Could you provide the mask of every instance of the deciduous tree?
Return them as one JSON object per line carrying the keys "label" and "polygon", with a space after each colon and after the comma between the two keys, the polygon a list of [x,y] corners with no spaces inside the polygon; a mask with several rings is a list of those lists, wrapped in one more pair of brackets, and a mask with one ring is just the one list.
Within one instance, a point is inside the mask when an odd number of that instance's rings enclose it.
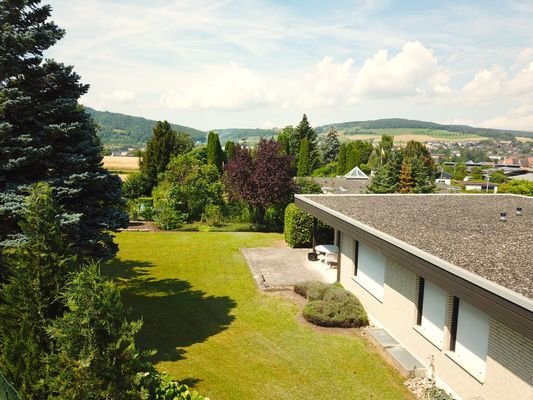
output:
{"label": "deciduous tree", "polygon": [[294,191],[294,184],[290,173],[291,165],[291,157],[283,154],[280,144],[273,140],[260,139],[254,158],[249,150],[244,148],[238,149],[233,159],[226,165],[226,186],[232,199],[243,201],[248,204],[253,218],[253,222],[261,224],[264,222],[264,215],[267,207],[275,205],[285,205],[289,202]]}

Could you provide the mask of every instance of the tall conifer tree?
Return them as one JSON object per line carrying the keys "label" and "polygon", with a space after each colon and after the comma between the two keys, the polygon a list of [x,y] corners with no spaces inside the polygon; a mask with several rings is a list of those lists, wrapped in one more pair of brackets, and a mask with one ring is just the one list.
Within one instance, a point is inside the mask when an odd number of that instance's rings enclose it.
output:
{"label": "tall conifer tree", "polygon": [[96,127],[91,118],[77,102],[81,95],[87,92],[88,86],[80,83],[80,77],[70,67],[52,60],[43,60],[43,53],[63,37],[64,31],[49,19],[51,10],[50,6],[40,4],[40,0],[0,0],[0,124],[0,240],[3,246],[10,246],[21,233],[18,223],[24,207],[23,198],[31,184],[40,181],[50,182],[54,194],[66,211],[78,219],[70,227],[70,236],[79,252],[91,256],[100,257],[114,255],[117,249],[109,232],[127,225],[127,214],[122,210],[123,202],[120,191],[120,181],[118,177],[110,174],[102,167],[102,146],[96,134]]}

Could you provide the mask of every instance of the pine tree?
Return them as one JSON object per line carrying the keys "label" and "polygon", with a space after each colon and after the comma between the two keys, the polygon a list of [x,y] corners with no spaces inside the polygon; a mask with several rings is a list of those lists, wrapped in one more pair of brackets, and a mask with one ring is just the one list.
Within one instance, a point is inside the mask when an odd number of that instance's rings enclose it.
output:
{"label": "pine tree", "polygon": [[64,31],[48,20],[50,16],[50,6],[41,6],[39,0],[0,1],[0,150],[0,215],[2,219],[0,226],[0,241],[5,247],[16,243],[6,239],[14,239],[21,234],[18,223],[24,208],[23,198],[31,184],[40,181],[50,182],[55,196],[65,208],[65,212],[79,216],[78,222],[72,224],[70,231],[76,248],[83,254],[99,257],[114,255],[117,249],[109,232],[127,225],[127,218],[120,192],[120,180],[102,167],[102,147],[96,134],[96,127],[91,118],[77,102],[80,96],[87,92],[89,86],[81,84],[79,76],[69,67],[51,60],[43,60],[43,53],[63,37]]}
{"label": "pine tree", "polygon": [[7,255],[8,274],[9,282],[0,286],[0,369],[15,386],[24,398],[45,399],[47,394],[46,363],[45,357],[50,351],[51,345],[47,331],[52,321],[63,313],[64,306],[58,299],[66,285],[68,274],[76,269],[76,260],[68,243],[62,219],[66,217],[61,208],[53,201],[51,186],[44,184],[38,184],[32,190],[27,200],[27,206],[20,224],[27,241],[22,246],[15,249]]}
{"label": "pine tree", "polygon": [[298,159],[298,163],[297,176],[310,176],[310,154],[309,143],[306,137],[301,142],[300,146],[300,150]]}
{"label": "pine tree", "polygon": [[399,176],[403,160],[403,156],[401,152],[397,150],[392,150],[390,154],[388,162],[379,168],[378,169],[375,175],[371,180],[367,190],[371,193],[394,193],[397,191],[399,183]]}
{"label": "pine tree", "polygon": [[225,153],[223,151],[220,143],[218,134],[213,132],[209,132],[208,136],[207,147],[207,163],[210,165],[214,165],[221,173],[223,166]]}
{"label": "pine tree", "polygon": [[146,149],[141,158],[140,165],[140,169],[147,182],[147,192],[144,194],[150,194],[151,190],[157,183],[158,175],[166,170],[168,164],[172,156],[177,154],[177,133],[171,127],[167,121],[158,121],[154,127],[152,135],[147,143]]}
{"label": "pine tree", "polygon": [[339,151],[340,143],[338,139],[338,133],[336,129],[332,126],[328,131],[324,143],[322,147],[322,155],[323,163],[327,164],[336,160]]}

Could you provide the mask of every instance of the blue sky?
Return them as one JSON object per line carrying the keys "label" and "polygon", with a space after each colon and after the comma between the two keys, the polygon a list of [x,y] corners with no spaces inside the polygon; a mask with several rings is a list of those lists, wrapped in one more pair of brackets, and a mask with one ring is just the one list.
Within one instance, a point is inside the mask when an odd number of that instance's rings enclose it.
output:
{"label": "blue sky", "polygon": [[169,121],[202,129],[238,127],[281,127],[299,122],[305,112],[314,126],[344,121],[394,117],[410,118],[445,123],[466,123],[478,126],[533,130],[533,2],[509,0],[493,1],[403,1],[369,0],[318,1],[148,0],[90,1],[52,0],[53,19],[67,31],[66,37],[50,50],[47,55],[72,66],[92,88],[81,102],[97,109],[124,113]]}

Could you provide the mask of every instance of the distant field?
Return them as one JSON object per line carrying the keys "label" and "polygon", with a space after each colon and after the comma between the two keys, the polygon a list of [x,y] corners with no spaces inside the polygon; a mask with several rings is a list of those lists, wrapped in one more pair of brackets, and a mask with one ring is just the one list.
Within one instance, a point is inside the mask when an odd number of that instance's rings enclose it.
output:
{"label": "distant field", "polygon": [[134,157],[112,156],[104,156],[103,159],[104,167],[111,171],[134,171],[139,169],[138,163],[139,161],[139,157]]}
{"label": "distant field", "polygon": [[362,130],[359,132],[351,129],[347,131],[340,131],[340,137],[349,140],[355,140],[359,139],[364,140],[380,140],[381,135],[390,135],[395,137],[395,143],[403,143],[412,140],[421,142],[434,141],[439,141],[443,142],[448,141],[460,141],[483,140],[488,138],[472,134],[462,134],[441,130],[402,128],[395,128],[393,129],[382,129]]}

